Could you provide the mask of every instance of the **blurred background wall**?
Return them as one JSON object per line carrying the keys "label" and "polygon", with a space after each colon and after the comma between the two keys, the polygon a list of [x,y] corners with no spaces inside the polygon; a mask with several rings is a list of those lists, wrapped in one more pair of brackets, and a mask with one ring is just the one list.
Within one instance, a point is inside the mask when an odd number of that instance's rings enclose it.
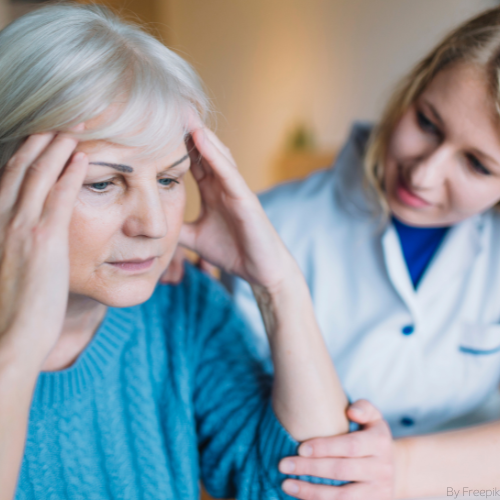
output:
{"label": "blurred background wall", "polygon": [[[395,82],[448,30],[462,20],[482,10],[498,4],[497,0],[188,0],[102,0],[123,15],[141,20],[161,39],[193,64],[204,81],[214,104],[217,132],[231,150],[251,188],[261,190],[280,180],[302,175],[308,170],[329,164],[354,120],[376,120]],[[0,25],[40,4],[11,0],[0,0]],[[196,191],[190,183],[188,219],[197,213]]]}
{"label": "blurred background wall", "polygon": [[231,149],[252,188],[261,189],[275,181],[277,176],[275,165],[283,153],[287,139],[299,126],[311,130],[318,150],[333,153],[341,145],[352,122],[357,119],[375,120],[395,82],[449,29],[465,18],[498,2],[490,0],[176,0],[169,0],[166,12],[167,41],[197,68],[213,97],[218,116],[218,133]]}
{"label": "blurred background wall", "polygon": [[[141,20],[157,36],[193,64],[205,83],[214,106],[217,133],[230,148],[251,188],[261,190],[279,181],[303,175],[311,169],[326,166],[331,162],[354,120],[376,120],[394,84],[447,30],[471,15],[497,4],[497,0],[174,0],[102,0],[124,16]],[[0,27],[17,16],[42,4],[11,0],[0,0]],[[188,219],[195,217],[198,207],[196,189],[191,181],[189,187]]]}

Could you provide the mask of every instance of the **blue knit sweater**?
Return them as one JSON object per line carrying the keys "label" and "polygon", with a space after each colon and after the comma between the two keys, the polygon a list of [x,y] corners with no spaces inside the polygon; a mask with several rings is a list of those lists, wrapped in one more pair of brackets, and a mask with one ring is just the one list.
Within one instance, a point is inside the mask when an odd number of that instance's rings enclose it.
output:
{"label": "blue knit sweater", "polygon": [[91,342],[70,369],[40,374],[32,402],[25,453],[15,500],[89,500],[128,499],[133,500],[198,499],[200,478],[212,496],[263,500],[289,497],[281,491],[280,484],[285,477],[276,470],[280,458],[296,454],[297,444],[278,422],[270,404],[270,380],[253,356],[246,340],[245,327],[221,287],[188,265],[185,278],[178,286],[159,285],[150,299],[141,305],[122,309],[110,308]]}

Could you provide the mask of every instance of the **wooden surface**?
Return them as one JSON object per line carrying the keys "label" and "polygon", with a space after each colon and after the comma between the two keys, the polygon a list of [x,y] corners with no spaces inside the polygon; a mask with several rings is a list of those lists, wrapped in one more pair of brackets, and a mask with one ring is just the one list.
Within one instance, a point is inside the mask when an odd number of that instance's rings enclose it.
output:
{"label": "wooden surface", "polygon": [[211,496],[206,493],[206,492],[202,487],[201,494],[201,500],[213,500]]}

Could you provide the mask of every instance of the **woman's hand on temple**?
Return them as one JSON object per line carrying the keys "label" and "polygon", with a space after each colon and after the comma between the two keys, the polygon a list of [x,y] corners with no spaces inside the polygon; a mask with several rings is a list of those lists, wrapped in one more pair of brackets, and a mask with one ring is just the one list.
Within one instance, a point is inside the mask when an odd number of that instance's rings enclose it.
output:
{"label": "woman's hand on temple", "polygon": [[61,331],[66,310],[69,288],[69,253],[68,230],[74,204],[86,174],[88,163],[85,153],[73,154],[77,143],[76,139],[66,134],[45,133],[30,136],[9,161],[3,171],[0,180],[0,353],[8,353],[7,359],[22,357],[35,371],[40,369],[43,361],[55,344]]}
{"label": "woman's hand on temple", "polygon": [[287,457],[281,461],[279,467],[282,473],[297,475],[307,475],[353,482],[342,486],[321,485],[292,479],[284,480],[283,488],[289,495],[305,500],[393,500],[395,485],[394,442],[388,425],[377,408],[365,400],[359,400],[348,407],[347,414],[349,419],[361,425],[361,430],[333,437],[312,439],[301,444],[298,457]]}
{"label": "woman's hand on temple", "polygon": [[202,126],[192,127],[188,148],[192,160],[191,170],[201,192],[201,213],[197,221],[183,226],[179,243],[199,254],[203,259],[229,273],[238,275],[250,283],[260,309],[270,344],[275,369],[272,396],[273,408],[278,419],[286,430],[297,440],[301,441],[314,436],[328,436],[344,432],[348,428],[345,413],[346,399],[315,319],[313,306],[307,284],[298,267],[267,217],[256,195],[251,191],[238,171],[229,151],[212,132]]}
{"label": "woman's hand on temple", "polygon": [[191,171],[199,187],[201,198],[201,214],[196,222],[184,225],[180,237],[180,244],[197,252],[201,257],[227,272],[238,275],[252,284],[260,285],[267,289],[275,288],[296,265],[268,219],[256,195],[251,191],[238,171],[235,163],[229,151],[212,132],[202,125],[192,130],[188,143],[192,163]]}

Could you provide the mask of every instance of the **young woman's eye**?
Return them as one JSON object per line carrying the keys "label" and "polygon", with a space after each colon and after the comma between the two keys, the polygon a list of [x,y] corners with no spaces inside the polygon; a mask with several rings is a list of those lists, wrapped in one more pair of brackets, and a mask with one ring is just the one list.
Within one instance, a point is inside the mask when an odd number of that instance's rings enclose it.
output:
{"label": "young woman's eye", "polygon": [[175,185],[173,184],[178,184],[180,183],[176,180],[171,178],[163,178],[158,180],[161,185],[165,187],[172,187]]}
{"label": "young woman's eye", "polygon": [[438,134],[439,132],[438,128],[436,127],[432,121],[427,118],[425,114],[419,111],[417,113],[417,120],[418,124],[423,131],[435,134]]}
{"label": "young woman's eye", "polygon": [[491,175],[491,173],[476,157],[472,155],[468,155],[467,158],[469,163],[474,170],[479,173],[483,175]]}

